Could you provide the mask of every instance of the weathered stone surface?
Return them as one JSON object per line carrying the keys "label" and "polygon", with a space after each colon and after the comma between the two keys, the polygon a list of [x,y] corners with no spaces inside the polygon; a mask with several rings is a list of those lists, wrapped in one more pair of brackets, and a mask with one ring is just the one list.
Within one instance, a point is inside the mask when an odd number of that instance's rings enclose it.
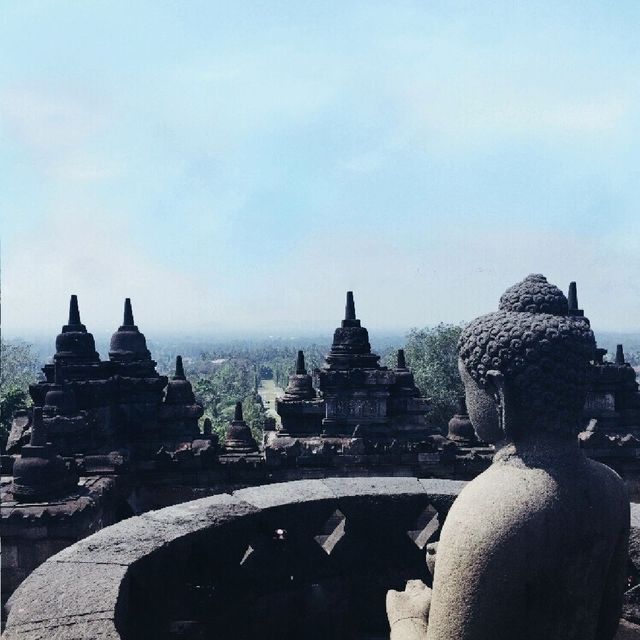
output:
{"label": "weathered stone surface", "polygon": [[619,626],[616,634],[614,640],[640,640],[640,625],[638,625],[622,619]]}
{"label": "weathered stone surface", "polygon": [[217,527],[247,515],[254,514],[259,511],[257,507],[233,495],[219,494],[156,511],[147,512],[141,517],[153,523],[166,523],[173,531],[172,535],[184,534],[202,529]]}
{"label": "weathered stone surface", "polygon": [[58,562],[50,560],[33,572],[26,581],[21,584],[9,601],[8,627],[14,628],[21,625],[56,621],[56,624],[64,624],[64,619],[72,619],[79,616],[113,617],[127,570],[126,566],[114,564]]}
{"label": "weathered stone surface", "polygon": [[302,480],[243,489],[233,492],[234,498],[247,502],[261,509],[266,509],[278,506],[321,500],[332,500],[336,498],[336,494],[324,481],[312,480]]}
{"label": "weathered stone surface", "polygon": [[432,478],[428,479],[419,479],[418,481],[422,486],[425,492],[433,496],[445,495],[454,498],[459,494],[462,489],[466,486],[467,482],[463,481],[449,480]]}
{"label": "weathered stone surface", "polygon": [[327,478],[322,481],[334,494],[338,498],[369,496],[375,496],[394,495],[398,496],[407,495],[417,495],[421,496],[426,494],[425,489],[417,478],[403,477],[394,477],[390,478]]}
{"label": "weathered stone surface", "polygon": [[176,540],[199,530],[219,526],[248,514],[259,510],[255,507],[225,493],[155,511],[151,511],[140,516],[129,518],[111,527],[106,528],[66,549],[52,558],[55,562],[110,563],[129,565]]}
{"label": "weathered stone surface", "polygon": [[65,618],[61,620],[36,626],[30,625],[9,628],[2,636],[3,640],[121,640],[121,636],[112,620],[106,619],[83,620],[82,618]]}

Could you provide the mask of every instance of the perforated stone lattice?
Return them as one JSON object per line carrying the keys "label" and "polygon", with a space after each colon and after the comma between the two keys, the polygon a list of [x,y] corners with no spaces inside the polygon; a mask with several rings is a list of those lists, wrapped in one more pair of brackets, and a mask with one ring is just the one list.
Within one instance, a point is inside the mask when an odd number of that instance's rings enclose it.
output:
{"label": "perforated stone lattice", "polygon": [[346,516],[337,508],[323,525],[320,534],[314,536],[315,541],[320,545],[327,555],[331,555],[336,545],[345,534]]}
{"label": "perforated stone lattice", "polygon": [[407,530],[407,534],[411,540],[415,543],[418,548],[423,549],[427,544],[432,535],[438,530],[440,524],[437,511],[430,503],[420,514],[416,520],[414,529]]}
{"label": "perforated stone lattice", "polygon": [[240,564],[241,566],[245,564],[250,557],[254,552],[254,548],[250,545],[248,545],[246,550],[241,560],[240,559]]}

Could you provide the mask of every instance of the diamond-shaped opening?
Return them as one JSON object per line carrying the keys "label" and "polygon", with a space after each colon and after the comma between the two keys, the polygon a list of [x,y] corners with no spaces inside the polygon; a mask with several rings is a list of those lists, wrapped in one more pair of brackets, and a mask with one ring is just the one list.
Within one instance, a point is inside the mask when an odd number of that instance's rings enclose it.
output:
{"label": "diamond-shaped opening", "polygon": [[321,533],[313,537],[315,540],[329,556],[332,552],[336,545],[345,534],[346,516],[337,508],[326,521],[321,529]]}
{"label": "diamond-shaped opening", "polygon": [[250,545],[248,545],[246,550],[240,562],[241,567],[249,558],[254,552],[254,548]]}
{"label": "diamond-shaped opening", "polygon": [[419,549],[423,549],[426,545],[431,537],[438,529],[440,524],[437,511],[430,503],[421,513],[418,517],[415,523],[415,528],[407,531],[407,534]]}

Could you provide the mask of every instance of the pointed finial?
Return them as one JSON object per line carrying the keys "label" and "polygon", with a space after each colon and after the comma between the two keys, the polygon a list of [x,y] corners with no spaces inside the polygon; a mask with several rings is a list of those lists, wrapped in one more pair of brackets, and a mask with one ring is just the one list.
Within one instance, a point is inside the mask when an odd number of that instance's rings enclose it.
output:
{"label": "pointed finial", "polygon": [[568,306],[569,312],[576,310],[578,310],[577,285],[575,281],[571,281],[569,286],[568,299]]}
{"label": "pointed finial", "polygon": [[212,434],[212,422],[210,418],[205,418],[204,421],[203,428],[203,432],[205,436],[211,436]]}
{"label": "pointed finial", "polygon": [[71,295],[70,301],[68,325],[80,325],[81,323],[78,304],[77,295],[73,294],[75,295]]}
{"label": "pointed finial", "polygon": [[181,380],[186,379],[183,366],[182,356],[178,355],[176,358],[175,373],[173,379]]}
{"label": "pointed finial", "polygon": [[42,407],[34,407],[33,412],[33,422],[31,430],[30,445],[33,446],[42,446],[46,445],[47,435],[43,419],[43,412]]}
{"label": "pointed finial", "polygon": [[238,401],[235,406],[234,417],[234,422],[242,422],[243,420],[243,415],[242,402]]}
{"label": "pointed finial", "polygon": [[465,395],[459,395],[457,401],[457,414],[460,415],[467,415],[466,399]]}
{"label": "pointed finial", "polygon": [[349,291],[348,290],[346,299],[345,316],[345,320],[355,320],[356,318],[355,306],[354,301],[353,292]]}
{"label": "pointed finial", "polygon": [[307,373],[306,371],[304,355],[303,351],[299,350],[297,355],[296,366],[296,375],[304,375]]}
{"label": "pointed finial", "polygon": [[397,368],[402,368],[402,369],[406,368],[406,364],[405,355],[404,349],[399,349],[397,352]]}
{"label": "pointed finial", "polygon": [[124,305],[124,311],[123,326],[135,326],[134,320],[130,298],[126,298]]}
{"label": "pointed finial", "polygon": [[621,364],[619,365],[625,364],[625,358],[622,344],[618,344],[616,348],[615,364]]}

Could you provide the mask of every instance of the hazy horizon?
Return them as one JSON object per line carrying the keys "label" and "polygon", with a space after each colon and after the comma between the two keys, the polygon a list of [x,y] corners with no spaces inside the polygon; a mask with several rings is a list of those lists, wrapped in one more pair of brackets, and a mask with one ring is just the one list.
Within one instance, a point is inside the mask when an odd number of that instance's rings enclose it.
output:
{"label": "hazy horizon", "polygon": [[66,319],[69,294],[78,294],[83,321],[94,334],[112,332],[120,324],[123,298],[132,297],[136,321],[148,337],[163,334],[235,335],[304,332],[329,334],[341,319],[345,290],[354,290],[358,314],[372,335],[467,320],[496,309],[501,292],[530,273],[542,273],[566,292],[569,282],[577,280],[580,303],[596,331],[640,329],[640,238],[638,219],[640,148],[640,3],[625,0],[612,5],[593,0],[556,2],[549,8],[504,0],[373,3],[213,2],[158,3],[153,1],[88,3],[25,0],[3,5],[0,36],[0,144],[2,334],[55,336]]}

